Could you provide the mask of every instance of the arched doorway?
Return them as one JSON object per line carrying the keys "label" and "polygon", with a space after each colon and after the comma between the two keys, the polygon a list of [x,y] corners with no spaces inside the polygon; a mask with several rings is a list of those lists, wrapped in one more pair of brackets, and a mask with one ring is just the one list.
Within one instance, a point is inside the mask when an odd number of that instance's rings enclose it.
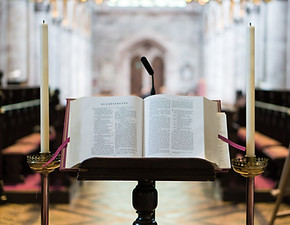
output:
{"label": "arched doorway", "polygon": [[141,96],[142,84],[142,69],[140,61],[140,57],[138,56],[136,56],[131,59],[130,67],[131,75],[131,80],[130,84],[131,88],[130,93],[133,95]]}
{"label": "arched doorway", "polygon": [[[162,93],[161,87],[165,87],[167,93],[172,93],[172,83],[174,83],[176,72],[176,58],[175,51],[173,51],[172,46],[168,44],[168,40],[159,34],[149,35],[147,31],[146,33],[141,33],[134,35],[122,42],[117,50],[116,66],[117,70],[116,79],[118,84],[113,91],[114,94],[119,95],[128,95],[128,94],[141,96],[144,95],[144,89],[146,93],[150,93],[151,83],[151,77],[144,68],[141,62],[141,57],[144,56],[148,59],[154,71],[156,93]],[[167,79],[168,70],[170,73],[170,80]]]}
{"label": "arched doorway", "polygon": [[155,72],[154,73],[154,83],[156,91],[157,94],[164,92],[164,90],[160,90],[164,87],[164,62],[162,58],[158,56],[153,60],[153,68]]}
{"label": "arched doorway", "polygon": [[[130,94],[144,97],[146,95],[150,93],[151,83],[151,78],[148,74],[144,74],[148,72],[147,71],[143,69],[143,66],[140,61],[140,56],[134,56],[131,60],[130,66],[131,76],[131,80],[130,84],[131,88]],[[163,90],[161,90],[164,85],[164,62],[162,57],[158,56],[156,57],[155,57],[152,64],[150,63],[154,71],[154,84],[157,95],[158,94],[163,92]]]}
{"label": "arched doorway", "polygon": [[[141,56],[134,56],[131,60],[130,65],[130,69],[131,79],[130,84],[131,88],[130,92],[132,95],[143,96],[150,93],[150,90],[148,84],[148,78],[150,78],[150,88],[151,86],[151,78],[147,76],[149,75],[143,73],[147,73],[143,68],[143,67],[140,61]],[[154,84],[157,95],[158,94],[163,92],[163,90],[161,90],[164,85],[164,62],[162,57],[158,56],[153,59],[152,67],[154,71]],[[146,89],[144,91],[144,88],[148,88]]]}
{"label": "arched doorway", "polygon": [[164,62],[165,52],[163,48],[157,43],[151,40],[143,40],[131,46],[130,51],[131,55],[130,60],[130,93],[133,95],[137,95],[143,97],[150,94],[150,90],[152,85],[151,82],[151,77],[144,68],[140,60],[141,56],[146,56],[154,71],[154,82],[156,93],[161,93],[161,88],[164,84]]}

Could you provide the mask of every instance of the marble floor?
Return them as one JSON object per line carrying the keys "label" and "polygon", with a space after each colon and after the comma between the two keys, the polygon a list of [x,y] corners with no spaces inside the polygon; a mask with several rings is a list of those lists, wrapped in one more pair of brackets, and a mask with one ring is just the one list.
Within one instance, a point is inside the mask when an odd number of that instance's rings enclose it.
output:
{"label": "marble floor", "polygon": [[[245,204],[241,203],[235,204],[231,202],[222,202],[218,193],[218,186],[216,182],[156,182],[156,187],[158,191],[158,206],[156,212],[156,220],[159,225],[217,225],[221,224],[238,225],[246,224]],[[49,217],[51,225],[97,225],[101,224],[120,225],[130,225],[136,219],[136,214],[131,204],[131,192],[136,185],[136,182],[106,181],[86,181],[79,185],[74,194],[69,204],[51,204]],[[5,204],[0,206],[0,225],[40,225],[40,205],[36,204]],[[256,203],[255,208],[255,225],[265,225],[269,222],[274,205],[274,203]],[[290,216],[275,219],[275,225],[282,225],[290,224]],[[280,208],[290,210],[290,205],[283,203]]]}

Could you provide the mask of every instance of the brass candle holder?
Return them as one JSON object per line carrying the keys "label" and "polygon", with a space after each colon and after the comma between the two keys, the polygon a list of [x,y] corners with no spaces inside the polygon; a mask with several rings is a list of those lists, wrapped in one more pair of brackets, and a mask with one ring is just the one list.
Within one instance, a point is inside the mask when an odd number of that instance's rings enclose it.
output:
{"label": "brass candle holder", "polygon": [[39,172],[42,176],[42,182],[41,189],[42,195],[41,216],[41,225],[48,225],[49,223],[49,174],[54,171],[54,170],[60,166],[60,155],[57,156],[53,161],[46,165],[45,164],[52,158],[53,154],[49,153],[40,153],[36,155],[28,155],[27,158],[27,162],[31,169],[32,169],[36,172]]}
{"label": "brass candle holder", "polygon": [[[49,153],[38,153],[40,154],[32,155],[28,155],[27,158],[27,162],[30,168],[34,170],[36,172],[38,172],[42,174],[46,173],[50,173],[60,166],[60,155],[56,157],[57,158],[47,165],[46,166],[45,164],[52,158],[53,154]],[[44,164],[45,166],[43,166]]]}
{"label": "brass candle holder", "polygon": [[246,156],[242,158],[235,158],[231,160],[232,166],[234,171],[240,174],[245,177],[254,177],[264,172],[265,169],[268,163],[268,159],[264,158],[261,158],[251,157]]}

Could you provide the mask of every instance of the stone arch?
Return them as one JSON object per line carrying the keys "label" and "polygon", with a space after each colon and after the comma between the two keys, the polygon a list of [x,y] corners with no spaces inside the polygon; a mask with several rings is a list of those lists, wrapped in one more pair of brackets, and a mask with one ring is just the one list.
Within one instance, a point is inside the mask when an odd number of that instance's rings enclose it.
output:
{"label": "stone arch", "polygon": [[[123,86],[122,90],[120,89],[114,94],[132,94],[143,95],[142,90],[148,90],[151,85],[151,77],[147,73],[142,67],[141,62],[138,66],[138,61],[142,56],[146,56],[153,68],[155,72],[155,76],[159,76],[158,84],[155,82],[158,86],[156,89],[157,93],[160,93],[160,87],[166,85],[167,76],[168,72],[173,65],[169,62],[175,61],[175,57],[173,49],[171,45],[167,39],[157,34],[153,34],[149,36],[148,34],[153,32],[146,32],[146,34],[142,33],[137,34],[131,37],[126,39],[124,42],[120,43],[119,47],[116,52],[116,69],[118,70],[117,75],[118,84]],[[139,85],[139,92],[136,88],[130,87],[133,85],[131,76],[134,76],[133,73],[142,77],[141,86],[138,82],[134,85]],[[139,73],[137,68],[132,68],[133,64],[138,67],[141,65]],[[161,66],[163,68],[155,68],[157,66]],[[156,75],[161,72],[162,74]]]}
{"label": "stone arch", "polygon": [[158,56],[153,60],[153,68],[155,68],[155,77],[154,75],[155,83],[154,81],[155,85],[156,93],[161,93],[165,90],[162,90],[164,86],[164,59],[162,57]]}
{"label": "stone arch", "polygon": [[140,57],[139,56],[135,56],[131,59],[130,68],[130,73],[131,71],[130,78],[130,94],[137,95],[137,96],[141,96],[142,84],[142,69],[140,61]]}

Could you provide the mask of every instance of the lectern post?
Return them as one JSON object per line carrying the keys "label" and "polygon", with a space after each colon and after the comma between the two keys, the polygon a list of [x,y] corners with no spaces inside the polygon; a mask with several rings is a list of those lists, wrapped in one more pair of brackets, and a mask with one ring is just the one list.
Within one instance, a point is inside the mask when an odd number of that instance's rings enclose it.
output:
{"label": "lectern post", "polygon": [[155,209],[157,206],[158,196],[157,191],[155,187],[155,181],[149,180],[140,180],[137,185],[133,191],[132,198],[133,207],[135,208],[138,215],[137,219],[134,221],[133,225],[157,225],[157,223],[155,220]]}

